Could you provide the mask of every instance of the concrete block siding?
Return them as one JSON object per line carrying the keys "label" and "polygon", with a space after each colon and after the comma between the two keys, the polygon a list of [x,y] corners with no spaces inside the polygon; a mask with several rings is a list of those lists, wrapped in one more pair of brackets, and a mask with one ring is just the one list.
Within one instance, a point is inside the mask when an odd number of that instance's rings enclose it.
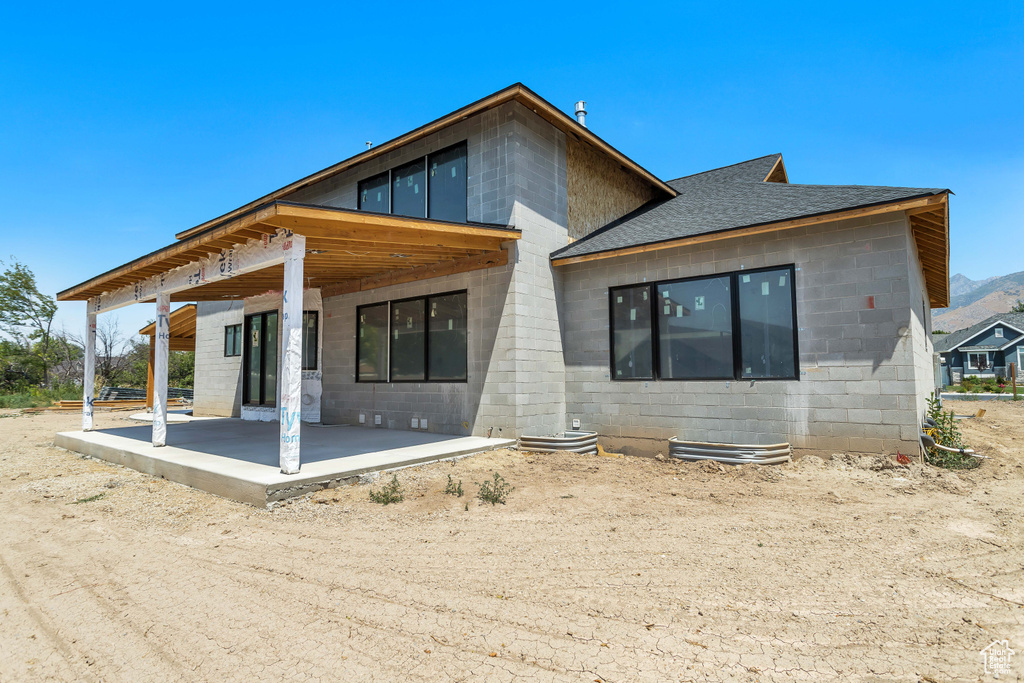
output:
{"label": "concrete block siding", "polygon": [[[402,150],[375,170],[363,169],[336,183],[335,196],[354,199],[357,180],[468,136],[469,220],[510,224],[522,230],[522,238],[510,247],[510,264],[504,268],[455,275],[325,299],[323,421],[356,423],[361,411],[372,424],[374,414],[381,414],[384,426],[408,429],[412,417],[427,418],[430,431],[457,434],[512,436],[534,431],[546,434],[564,430],[565,400],[564,370],[556,291],[556,272],[550,264],[549,253],[567,243],[567,208],[564,135],[516,102],[465,122],[460,129],[428,141],[413,151]],[[468,290],[468,383],[355,383],[355,312],[358,305],[463,289]],[[324,202],[324,195],[313,193],[307,201]]]}
{"label": "concrete block siding", "polygon": [[[427,418],[430,432],[485,435],[489,427],[495,437],[515,432],[515,414],[510,409],[515,396],[515,374],[510,352],[514,342],[509,285],[512,264],[504,267],[449,276],[324,299],[324,386],[322,413],[324,422],[357,424],[360,411],[366,415],[367,426],[372,426],[374,414],[382,414],[382,427],[409,430],[411,418]],[[468,318],[468,381],[464,383],[360,383],[355,381],[356,329],[356,306],[462,289],[467,290]]]}
{"label": "concrete block siding", "polygon": [[[580,417],[583,426],[606,436],[610,445],[641,451],[664,450],[663,440],[673,436],[694,440],[745,443],[791,442],[797,448],[860,452],[917,451],[918,424],[931,383],[929,308],[919,308],[923,282],[906,218],[898,213],[832,223],[649,253],[571,265],[562,268],[565,345],[567,420]],[[795,263],[801,377],[792,381],[701,382],[610,381],[607,289],[613,286],[728,272]]]}
{"label": "concrete block siding", "polygon": [[[916,453],[918,426],[933,381],[930,315],[921,267],[905,215],[895,213],[553,268],[549,253],[567,244],[566,136],[518,103],[507,103],[288,197],[292,201],[356,208],[357,181],[457,142],[468,141],[468,220],[514,226],[523,231],[521,240],[508,244],[510,265],[323,299],[321,420],[326,423],[357,423],[359,413],[382,416],[384,428],[409,429],[411,418],[427,418],[431,432],[502,437],[561,432],[575,418],[604,437],[605,446],[641,453],[663,451],[668,437],[740,443],[791,442],[796,448],[876,453],[902,450]],[[792,381],[700,382],[610,381],[608,287],[795,263],[801,378]],[[355,383],[356,306],[457,290],[468,291],[468,381],[463,383]],[[242,305],[200,304],[197,356],[197,413],[238,415],[241,359],[223,359],[223,325],[242,321]]]}
{"label": "concrete block siding", "polygon": [[194,414],[198,416],[213,416],[240,417],[242,356],[224,357],[225,326],[243,323],[244,305],[242,301],[221,302],[198,302],[197,308],[194,401]]}
{"label": "concrete block siding", "polygon": [[517,103],[509,103],[470,118],[330,178],[288,195],[284,199],[295,202],[354,209],[358,209],[358,182],[433,152],[463,141],[467,142],[467,217],[468,221],[510,225],[515,197],[516,176],[512,170],[517,122],[527,110]]}

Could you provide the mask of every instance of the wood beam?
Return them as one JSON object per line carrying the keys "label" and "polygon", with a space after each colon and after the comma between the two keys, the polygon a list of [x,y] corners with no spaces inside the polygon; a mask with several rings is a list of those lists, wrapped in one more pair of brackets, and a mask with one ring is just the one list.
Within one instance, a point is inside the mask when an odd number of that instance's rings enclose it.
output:
{"label": "wood beam", "polygon": [[396,284],[401,284],[460,273],[503,266],[508,263],[508,251],[500,251],[456,260],[451,262],[413,268],[402,272],[345,281],[321,287],[321,296],[327,297],[369,290]]}

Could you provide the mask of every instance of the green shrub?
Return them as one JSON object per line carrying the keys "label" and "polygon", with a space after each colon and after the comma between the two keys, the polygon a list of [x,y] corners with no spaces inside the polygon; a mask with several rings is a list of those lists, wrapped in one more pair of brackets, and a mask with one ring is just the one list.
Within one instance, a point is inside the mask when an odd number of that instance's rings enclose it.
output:
{"label": "green shrub", "polygon": [[[937,444],[949,448],[964,449],[962,435],[952,410],[947,412],[942,410],[940,403],[933,393],[932,397],[928,399],[928,415],[936,424],[936,428],[929,428],[930,434]],[[925,460],[931,465],[948,469],[972,469],[980,466],[980,461],[970,455],[945,451],[935,448],[927,448]]]}
{"label": "green shrub", "polygon": [[393,475],[392,480],[378,491],[371,488],[369,495],[371,501],[377,503],[384,505],[401,502],[404,500],[404,495],[397,479],[397,475]]}
{"label": "green shrub", "polygon": [[462,480],[459,480],[457,484],[453,481],[452,477],[449,473],[446,487],[445,485],[444,493],[448,495],[452,495],[460,498],[463,494]]}
{"label": "green shrub", "polygon": [[69,384],[67,385],[56,385],[49,388],[31,387],[21,392],[4,395],[0,395],[0,408],[15,409],[48,406],[60,400],[82,400],[82,390],[80,386]]}
{"label": "green shrub", "polygon": [[505,504],[507,497],[514,489],[500,474],[494,472],[492,480],[478,483],[479,489],[477,497],[484,502],[494,505],[499,504]]}

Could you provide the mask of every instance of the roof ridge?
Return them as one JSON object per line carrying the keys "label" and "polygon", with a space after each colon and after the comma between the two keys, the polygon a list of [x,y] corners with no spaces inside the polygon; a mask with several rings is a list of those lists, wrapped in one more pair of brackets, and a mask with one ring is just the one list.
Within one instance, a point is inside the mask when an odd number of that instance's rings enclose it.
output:
{"label": "roof ridge", "polygon": [[665,181],[669,183],[709,173],[726,169],[764,159],[771,157],[781,157],[782,153],[773,153],[723,166],[710,169],[700,172],[686,175],[676,178]]}

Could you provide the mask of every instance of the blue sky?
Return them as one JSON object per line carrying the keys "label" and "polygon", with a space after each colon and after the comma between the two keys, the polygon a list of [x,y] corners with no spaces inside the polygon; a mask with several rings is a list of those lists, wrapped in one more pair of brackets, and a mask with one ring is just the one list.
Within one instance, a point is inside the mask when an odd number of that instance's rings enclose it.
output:
{"label": "blue sky", "polygon": [[[66,7],[10,2],[0,15],[7,30],[0,44],[0,230],[0,258],[15,257],[33,269],[45,291],[55,292],[171,242],[175,232],[212,218],[300,177],[362,151],[366,140],[384,141],[519,80],[567,112],[578,98],[588,101],[588,125],[602,137],[662,178],[671,178],[775,152],[783,152],[792,182],[947,187],[953,190],[951,270],[975,279],[1024,270],[1024,227],[1019,206],[1024,176],[1024,3],[823,3],[689,4],[515,3],[471,4],[390,2],[355,5],[78,4]],[[119,312],[123,329],[136,329],[153,316],[148,304]],[[77,331],[82,325],[84,303],[61,304],[60,320]]]}

